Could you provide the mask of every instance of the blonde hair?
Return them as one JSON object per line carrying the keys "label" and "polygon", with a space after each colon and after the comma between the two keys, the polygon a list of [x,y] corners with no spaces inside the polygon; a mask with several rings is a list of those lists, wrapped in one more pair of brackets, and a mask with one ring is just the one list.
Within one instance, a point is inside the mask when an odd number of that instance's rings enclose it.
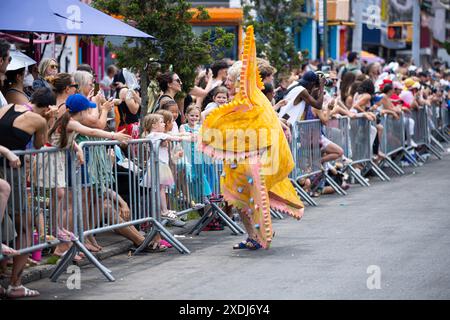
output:
{"label": "blonde hair", "polygon": [[173,121],[173,115],[170,111],[166,110],[159,110],[155,113],[161,115],[162,115],[164,119],[164,122],[167,124]]}
{"label": "blonde hair", "polygon": [[200,114],[201,112],[201,111],[199,107],[194,103],[190,104],[186,109],[185,114],[187,115],[194,110],[197,110]]}
{"label": "blonde hair", "polygon": [[39,75],[43,78],[47,77],[46,76],[45,72],[52,62],[55,62],[57,65],[57,60],[53,58],[45,58],[40,61],[38,69]]}
{"label": "blonde hair", "polygon": [[160,114],[155,114],[157,113],[153,114],[148,114],[144,117],[143,124],[144,133],[150,133],[152,130],[152,126],[162,120],[164,121],[164,116]]}
{"label": "blonde hair", "polygon": [[242,61],[236,61],[228,70],[228,75],[229,79],[233,82],[236,82],[238,79],[239,78],[242,66]]}
{"label": "blonde hair", "polygon": [[278,70],[274,67],[270,65],[270,62],[262,58],[257,58],[259,57],[256,58],[257,62],[257,66],[259,70],[260,74],[263,79],[271,75],[274,75],[277,71]]}
{"label": "blonde hair", "polygon": [[216,94],[222,93],[227,95],[227,97],[229,97],[229,93],[227,88],[224,86],[219,86],[215,88],[215,93],[214,91],[213,99],[218,95]]}
{"label": "blonde hair", "polygon": [[76,84],[77,83],[79,85],[79,89],[80,89],[84,86],[88,85],[90,80],[94,79],[93,78],[92,74],[86,71],[75,71],[73,74],[73,78]]}

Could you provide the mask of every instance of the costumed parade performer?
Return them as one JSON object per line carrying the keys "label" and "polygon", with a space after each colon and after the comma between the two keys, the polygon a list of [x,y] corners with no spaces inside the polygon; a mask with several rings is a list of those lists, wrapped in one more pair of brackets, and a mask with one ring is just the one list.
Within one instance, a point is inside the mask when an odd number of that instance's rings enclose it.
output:
{"label": "costumed parade performer", "polygon": [[290,149],[279,120],[269,101],[261,91],[264,87],[257,67],[255,42],[253,26],[249,26],[246,31],[240,76],[236,87],[238,91],[231,102],[218,107],[207,116],[202,126],[200,133],[201,142],[200,147],[205,154],[215,158],[224,160],[223,172],[221,178],[221,190],[225,200],[239,210],[241,218],[249,237],[244,241],[234,246],[235,249],[250,249],[269,248],[273,235],[270,208],[287,213],[298,220],[303,216],[304,206],[298,197],[288,177],[294,167],[294,163]]}

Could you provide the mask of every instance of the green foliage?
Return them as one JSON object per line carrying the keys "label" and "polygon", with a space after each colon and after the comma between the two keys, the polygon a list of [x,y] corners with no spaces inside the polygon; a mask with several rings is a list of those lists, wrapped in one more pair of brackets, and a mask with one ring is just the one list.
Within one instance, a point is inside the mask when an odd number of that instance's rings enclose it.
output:
{"label": "green foliage", "polygon": [[207,12],[203,7],[198,7],[195,12],[190,12],[191,4],[185,0],[94,0],[93,6],[107,13],[124,17],[124,21],[144,32],[155,37],[158,41],[142,39],[131,39],[117,52],[119,65],[126,67],[133,67],[139,70],[145,70],[150,61],[160,60],[163,71],[170,68],[179,74],[183,82],[183,89],[187,92],[193,87],[196,74],[196,67],[213,62],[211,54],[220,52],[221,48],[233,47],[234,34],[228,34],[223,30],[216,30],[216,37],[211,41],[209,36],[195,35],[189,22],[193,16],[198,14],[198,18],[205,20],[210,18]]}
{"label": "green foliage", "polygon": [[293,32],[298,32],[304,21],[301,15],[302,7],[305,0],[254,0],[249,4],[244,6],[245,25],[253,25],[255,32],[258,56],[268,59],[273,66],[277,68],[279,74],[290,69],[301,66],[295,47]]}

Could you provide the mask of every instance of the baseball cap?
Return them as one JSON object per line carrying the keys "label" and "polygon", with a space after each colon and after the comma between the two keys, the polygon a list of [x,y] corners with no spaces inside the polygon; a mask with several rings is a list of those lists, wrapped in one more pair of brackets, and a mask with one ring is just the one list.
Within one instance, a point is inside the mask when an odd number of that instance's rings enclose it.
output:
{"label": "baseball cap", "polygon": [[305,72],[301,79],[299,81],[300,85],[304,86],[302,87],[317,83],[319,80],[319,79],[316,73],[312,71],[308,71],[306,72]]}
{"label": "baseball cap", "polygon": [[92,102],[90,102],[87,98],[80,94],[73,94],[68,97],[66,101],[66,105],[71,113],[75,113],[80,112],[89,108],[96,108],[96,104]]}

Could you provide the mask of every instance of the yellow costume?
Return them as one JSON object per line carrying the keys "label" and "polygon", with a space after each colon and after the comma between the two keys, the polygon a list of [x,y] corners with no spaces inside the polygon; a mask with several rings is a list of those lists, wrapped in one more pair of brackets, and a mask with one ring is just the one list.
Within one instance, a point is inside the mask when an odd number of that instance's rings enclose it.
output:
{"label": "yellow costume", "polygon": [[257,236],[256,240],[262,247],[267,249],[270,245],[273,235],[270,211],[270,207],[283,211],[298,219],[302,218],[303,206],[288,178],[289,174],[294,167],[294,162],[289,147],[278,118],[269,101],[261,91],[264,86],[259,75],[256,60],[256,51],[253,27],[249,26],[246,31],[239,84],[239,90],[231,102],[220,107],[207,116],[200,131],[202,151],[211,156],[225,160],[224,169],[221,179],[221,187],[224,198],[230,204],[241,210],[241,215],[247,215]]}

